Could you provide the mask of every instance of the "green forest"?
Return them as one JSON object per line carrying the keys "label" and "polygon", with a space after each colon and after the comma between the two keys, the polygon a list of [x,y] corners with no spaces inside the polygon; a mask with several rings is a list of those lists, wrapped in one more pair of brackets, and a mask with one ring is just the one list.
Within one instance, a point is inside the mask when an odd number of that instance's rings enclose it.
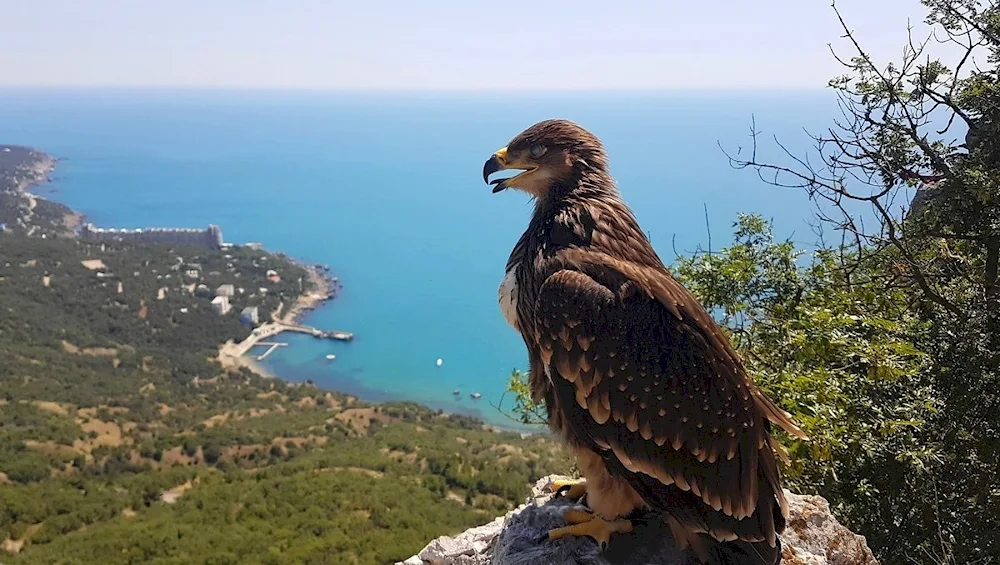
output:
{"label": "green forest", "polygon": [[[344,395],[258,376],[245,369],[223,368],[216,360],[220,343],[244,338],[251,330],[238,322],[239,308],[258,304],[262,317],[298,296],[303,269],[278,255],[242,248],[215,250],[84,243],[73,238],[28,236],[26,230],[0,232],[0,529],[4,564],[269,563],[385,563],[407,558],[434,538],[486,522],[523,501],[530,483],[547,474],[571,468],[561,448],[546,438],[493,432],[469,417],[444,415],[413,404],[368,405]],[[228,283],[239,287],[232,312],[221,317],[209,307],[216,286]],[[266,280],[269,268],[281,274],[279,283]],[[196,285],[185,273],[194,268],[200,272]]]}

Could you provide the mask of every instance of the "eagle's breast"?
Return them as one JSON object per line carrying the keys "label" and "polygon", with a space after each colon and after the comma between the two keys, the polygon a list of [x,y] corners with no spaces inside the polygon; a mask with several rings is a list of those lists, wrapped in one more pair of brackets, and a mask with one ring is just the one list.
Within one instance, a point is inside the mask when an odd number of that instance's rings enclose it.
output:
{"label": "eagle's breast", "polygon": [[517,267],[514,265],[506,273],[498,289],[500,309],[505,319],[514,329],[519,331],[519,327],[517,321],[517,296],[518,294],[515,275]]}

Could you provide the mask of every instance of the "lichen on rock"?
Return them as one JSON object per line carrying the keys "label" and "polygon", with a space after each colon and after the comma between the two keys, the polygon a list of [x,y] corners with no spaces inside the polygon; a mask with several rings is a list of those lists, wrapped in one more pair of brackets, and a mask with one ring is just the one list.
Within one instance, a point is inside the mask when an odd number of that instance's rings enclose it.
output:
{"label": "lichen on rock", "polygon": [[[483,526],[470,529],[456,536],[443,536],[432,541],[422,551],[397,565],[532,565],[537,564],[566,565],[695,565],[699,563],[690,552],[680,551],[669,534],[665,535],[659,522],[636,525],[635,533],[615,537],[606,552],[601,553],[590,538],[567,538],[556,541],[537,541],[549,529],[564,526],[563,513],[573,502],[552,496],[546,487],[560,476],[548,476],[537,482],[527,503]],[[782,565],[878,565],[863,536],[855,534],[837,522],[830,512],[828,503],[822,497],[798,495],[785,491],[789,504],[789,524],[782,537]]]}

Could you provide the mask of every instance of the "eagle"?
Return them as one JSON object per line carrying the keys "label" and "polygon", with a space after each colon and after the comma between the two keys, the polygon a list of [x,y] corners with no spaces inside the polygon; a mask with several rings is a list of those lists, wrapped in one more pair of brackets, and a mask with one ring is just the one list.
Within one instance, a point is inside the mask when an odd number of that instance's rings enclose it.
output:
{"label": "eagle", "polygon": [[[772,422],[798,438],[807,437],[791,418],[756,387],[728,339],[697,299],[671,276],[616,187],[603,143],[571,120],[552,119],[533,124],[488,158],[482,176],[495,194],[511,187],[527,193],[535,200],[531,219],[509,256],[499,291],[499,305],[505,319],[523,338],[529,358],[528,381],[533,398],[546,406],[549,427],[576,458],[583,480],[552,485],[557,494],[582,502],[564,513],[568,526],[548,531],[548,541],[568,536],[590,536],[606,550],[612,535],[631,532],[637,515],[659,514],[681,549],[690,549],[703,563],[780,564],[781,545],[778,537],[787,523],[787,505],[781,486],[776,457],[784,455],[772,434]],[[489,180],[494,173],[514,168],[516,176]]]}

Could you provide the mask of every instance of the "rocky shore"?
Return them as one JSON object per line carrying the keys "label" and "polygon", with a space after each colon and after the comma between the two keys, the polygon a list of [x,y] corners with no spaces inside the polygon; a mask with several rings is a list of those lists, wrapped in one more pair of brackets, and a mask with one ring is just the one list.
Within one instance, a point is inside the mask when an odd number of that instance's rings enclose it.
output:
{"label": "rocky shore", "polygon": [[330,275],[329,267],[317,264],[313,265],[305,264],[285,257],[285,259],[291,261],[306,270],[308,284],[303,294],[299,295],[291,307],[281,315],[280,321],[289,324],[298,323],[306,313],[337,297],[342,286],[338,278]]}
{"label": "rocky shore", "polygon": [[25,193],[35,186],[50,181],[49,174],[55,169],[58,159],[42,152],[26,147],[0,144],[0,192],[10,192]]}
{"label": "rocky shore", "polygon": [[9,145],[0,145],[0,224],[19,227],[29,230],[37,230],[54,235],[72,235],[82,222],[84,216],[59,203],[53,202],[32,193],[31,190],[39,185],[52,181],[50,175],[58,163],[58,159],[43,152],[28,147]]}

